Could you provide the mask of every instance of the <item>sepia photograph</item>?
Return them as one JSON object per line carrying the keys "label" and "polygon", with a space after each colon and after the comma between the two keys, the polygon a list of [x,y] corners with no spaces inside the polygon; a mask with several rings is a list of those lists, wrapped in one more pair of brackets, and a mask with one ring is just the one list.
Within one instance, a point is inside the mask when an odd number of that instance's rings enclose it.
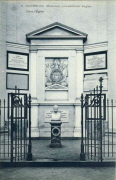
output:
{"label": "sepia photograph", "polygon": [[74,180],[116,180],[116,88],[116,0],[96,1],[82,0],[52,0],[5,0],[7,1],[0,0],[0,180],[8,180]]}

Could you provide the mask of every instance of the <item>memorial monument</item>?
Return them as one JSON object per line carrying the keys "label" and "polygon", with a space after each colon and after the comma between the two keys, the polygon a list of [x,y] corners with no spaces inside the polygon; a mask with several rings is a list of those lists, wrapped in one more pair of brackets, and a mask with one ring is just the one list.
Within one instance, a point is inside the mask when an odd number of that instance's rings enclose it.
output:
{"label": "memorial monument", "polygon": [[[45,23],[46,25],[40,23],[33,27],[34,31],[28,32],[28,28],[24,30],[29,34],[23,34],[21,41],[23,41],[23,45],[20,43],[20,38],[17,44],[15,41],[11,43],[8,35],[8,42],[6,43],[7,51],[2,59],[6,58],[6,61],[3,60],[4,74],[3,82],[4,86],[2,85],[3,90],[1,92],[6,94],[1,96],[7,97],[7,93],[8,93],[15,89],[15,85],[17,85],[17,88],[26,93],[30,93],[32,98],[31,116],[32,122],[31,127],[32,137],[38,138],[38,137],[47,139],[45,138],[51,137],[51,127],[50,123],[52,118],[51,116],[52,112],[51,106],[52,107],[56,104],[58,105],[62,116],[62,138],[72,138],[81,137],[81,104],[80,99],[81,93],[88,93],[93,90],[93,87],[96,87],[99,83],[99,77],[104,78],[103,86],[103,90],[107,93],[109,97],[115,95],[114,87],[112,89],[113,93],[110,93],[109,89],[114,80],[113,75],[111,78],[111,73],[108,68],[115,67],[110,59],[110,66],[106,66],[109,64],[109,56],[112,56],[109,47],[107,39],[104,39],[104,41],[96,41],[93,35],[93,31],[87,35],[88,31],[88,27],[84,28],[85,32],[79,31],[82,30],[81,27],[77,26],[80,30],[74,29],[72,23],[72,27],[68,27],[68,22],[63,22],[65,23],[55,22],[54,18],[54,23],[50,24]],[[94,32],[95,34],[99,28],[97,24],[93,26],[97,28]],[[99,38],[103,36],[99,32]],[[29,44],[24,45],[26,40]]]}
{"label": "memorial monument", "polygon": [[58,106],[56,104],[54,107],[53,105],[53,109],[54,111],[52,113],[52,117],[51,121],[50,125],[51,123],[51,142],[50,147],[61,147],[61,123],[62,125],[61,118],[61,114],[58,110]]}

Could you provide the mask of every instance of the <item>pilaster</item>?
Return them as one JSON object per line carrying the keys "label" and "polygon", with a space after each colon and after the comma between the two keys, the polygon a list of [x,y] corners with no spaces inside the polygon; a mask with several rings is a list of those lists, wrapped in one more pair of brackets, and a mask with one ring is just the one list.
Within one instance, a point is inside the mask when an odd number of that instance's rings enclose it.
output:
{"label": "pilaster", "polygon": [[31,92],[32,100],[35,100],[37,97],[36,88],[37,90],[36,83],[37,85],[36,78],[36,73],[37,59],[37,53],[38,52],[34,51],[32,53],[31,51],[30,58],[30,88]]}
{"label": "pilaster", "polygon": [[80,101],[81,93],[83,93],[83,61],[84,63],[83,56],[83,52],[84,51],[76,50],[76,98],[75,113],[75,124],[74,133],[74,137],[80,137],[81,135],[81,105]]}

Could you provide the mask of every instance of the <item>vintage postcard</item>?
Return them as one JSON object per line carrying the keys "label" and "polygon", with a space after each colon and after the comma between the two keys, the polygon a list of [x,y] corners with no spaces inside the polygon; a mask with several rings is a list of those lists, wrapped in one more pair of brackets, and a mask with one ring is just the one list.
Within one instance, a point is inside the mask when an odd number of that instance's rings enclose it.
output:
{"label": "vintage postcard", "polygon": [[[27,179],[42,180],[47,179],[78,180],[87,179],[92,180],[96,179],[115,180],[116,136],[116,63],[115,57],[116,51],[116,1],[110,1],[44,1],[20,1],[13,1],[0,1],[0,168],[1,179]],[[40,168],[31,168],[33,167],[42,167]]]}

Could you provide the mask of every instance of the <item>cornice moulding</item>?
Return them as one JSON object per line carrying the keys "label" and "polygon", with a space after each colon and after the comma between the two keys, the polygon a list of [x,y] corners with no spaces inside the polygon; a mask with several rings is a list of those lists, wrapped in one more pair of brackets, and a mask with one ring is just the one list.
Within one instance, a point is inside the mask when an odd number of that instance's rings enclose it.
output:
{"label": "cornice moulding", "polygon": [[19,43],[6,42],[7,47],[11,47],[18,48],[25,49],[29,50],[29,47],[30,45],[19,44]]}

